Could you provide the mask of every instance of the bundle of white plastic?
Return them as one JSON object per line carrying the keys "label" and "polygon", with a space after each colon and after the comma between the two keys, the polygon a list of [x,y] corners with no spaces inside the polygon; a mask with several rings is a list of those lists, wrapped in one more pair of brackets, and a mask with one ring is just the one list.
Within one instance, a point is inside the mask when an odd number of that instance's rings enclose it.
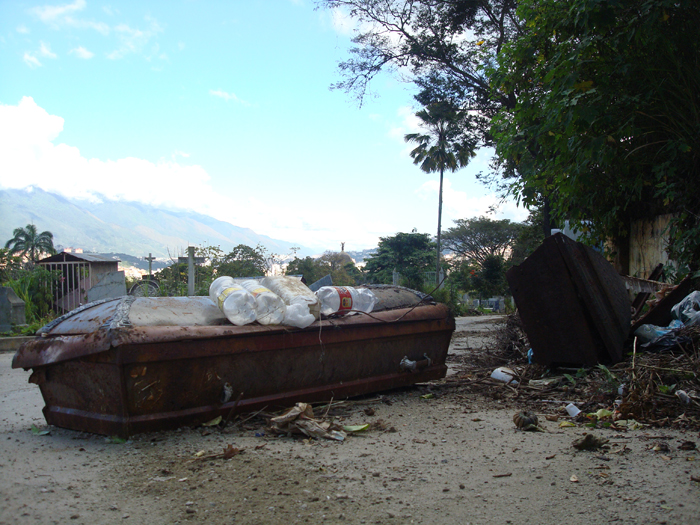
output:
{"label": "bundle of white plastic", "polygon": [[305,328],[314,322],[319,317],[320,305],[317,297],[308,287],[297,278],[288,276],[274,276],[262,278],[262,284],[267,287],[280,297],[287,306],[285,318],[282,324],[301,328]]}
{"label": "bundle of white plastic", "polygon": [[261,283],[254,279],[238,282],[228,276],[223,276],[216,279],[210,286],[210,298],[233,324],[240,326],[251,323],[256,320],[263,325],[284,325],[305,328],[314,322],[318,316],[318,300],[311,290],[296,278],[285,276],[263,278]]}

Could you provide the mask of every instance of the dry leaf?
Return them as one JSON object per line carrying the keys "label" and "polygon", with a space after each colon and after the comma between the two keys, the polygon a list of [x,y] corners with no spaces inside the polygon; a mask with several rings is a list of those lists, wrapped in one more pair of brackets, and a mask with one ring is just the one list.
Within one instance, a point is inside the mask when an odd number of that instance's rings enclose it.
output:
{"label": "dry leaf", "polygon": [[226,459],[230,459],[238,455],[242,452],[242,450],[238,448],[236,448],[229,444],[225,449],[224,447],[223,458]]}

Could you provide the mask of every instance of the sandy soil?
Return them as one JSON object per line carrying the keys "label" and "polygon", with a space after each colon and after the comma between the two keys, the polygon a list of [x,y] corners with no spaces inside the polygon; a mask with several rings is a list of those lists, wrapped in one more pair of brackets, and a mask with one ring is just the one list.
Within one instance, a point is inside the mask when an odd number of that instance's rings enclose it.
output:
{"label": "sandy soil", "polygon": [[[651,429],[623,432],[601,429],[592,432],[610,440],[605,449],[578,452],[571,443],[591,430],[581,426],[563,428],[539,415],[544,432],[517,431],[511,418],[522,406],[467,391],[458,381],[419,386],[347,402],[333,407],[328,414],[344,424],[373,424],[373,429],[340,442],[271,435],[262,417],[224,428],[199,428],[136,436],[124,444],[103,437],[46,426],[41,411],[43,404],[38,388],[26,382],[29,373],[10,369],[10,353],[0,357],[0,524],[45,523],[107,524],[118,523],[160,524],[191,523],[227,524],[242,523],[475,523],[700,523],[700,483],[690,480],[700,477],[700,451],[679,449],[684,441],[700,442],[698,433]],[[460,318],[451,349],[451,374],[459,373],[461,365],[474,349],[490,345],[494,318]],[[223,459],[222,452],[229,445],[241,452],[230,459]],[[51,432],[47,436],[31,433],[31,426]],[[553,403],[548,413],[561,414],[561,405]]]}

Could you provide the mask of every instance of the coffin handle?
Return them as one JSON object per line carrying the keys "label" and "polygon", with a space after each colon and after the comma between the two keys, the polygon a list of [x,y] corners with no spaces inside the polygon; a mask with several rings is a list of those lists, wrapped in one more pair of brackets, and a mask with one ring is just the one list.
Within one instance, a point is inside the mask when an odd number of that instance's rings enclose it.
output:
{"label": "coffin handle", "polygon": [[424,352],[424,359],[415,361],[410,359],[406,356],[404,356],[399,365],[400,369],[403,371],[415,372],[426,368],[432,365],[432,360]]}

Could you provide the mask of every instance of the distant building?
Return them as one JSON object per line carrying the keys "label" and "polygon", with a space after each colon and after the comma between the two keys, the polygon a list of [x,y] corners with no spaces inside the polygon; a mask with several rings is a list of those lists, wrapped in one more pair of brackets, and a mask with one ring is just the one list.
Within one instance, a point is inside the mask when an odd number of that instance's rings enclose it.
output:
{"label": "distant building", "polygon": [[38,264],[55,274],[56,278],[53,291],[55,308],[60,312],[67,312],[89,302],[126,295],[126,289],[124,273],[118,269],[120,259],[110,258],[95,254],[73,253],[64,252],[39,260]]}

